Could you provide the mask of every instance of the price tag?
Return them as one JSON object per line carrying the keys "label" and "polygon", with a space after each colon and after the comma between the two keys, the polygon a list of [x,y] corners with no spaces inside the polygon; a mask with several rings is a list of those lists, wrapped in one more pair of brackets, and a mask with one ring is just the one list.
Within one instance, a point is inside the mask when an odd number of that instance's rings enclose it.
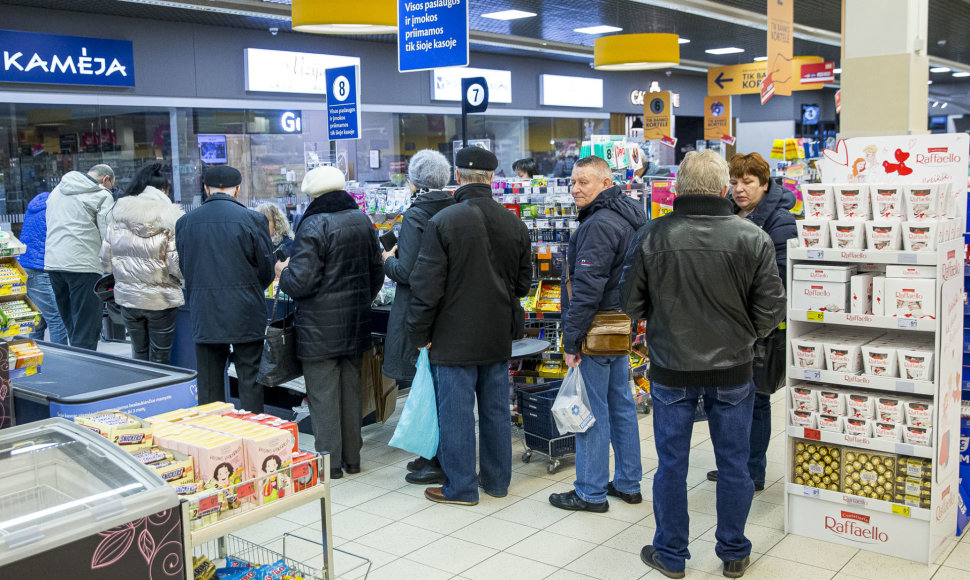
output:
{"label": "price tag", "polygon": [[918,320],[909,318],[898,318],[898,328],[903,329],[917,329]]}
{"label": "price tag", "polygon": [[803,379],[811,381],[815,381],[817,382],[821,380],[821,371],[814,369],[804,369]]}
{"label": "price tag", "polygon": [[917,254],[913,253],[899,253],[899,264],[906,264],[915,265],[917,262]]}
{"label": "price tag", "polygon": [[199,500],[199,515],[203,515],[219,508],[218,494],[214,494]]}
{"label": "price tag", "polygon": [[895,389],[897,392],[908,393],[915,393],[915,383],[908,381],[896,381],[895,385]]}
{"label": "price tag", "polygon": [[803,486],[803,495],[807,497],[816,498],[820,498],[820,493],[818,488],[811,487],[807,486]]}
{"label": "price tag", "polygon": [[255,495],[255,483],[251,481],[237,487],[237,494],[240,500],[241,499]]}
{"label": "price tag", "polygon": [[806,317],[808,321],[820,322],[824,322],[824,312],[808,311]]}
{"label": "price tag", "polygon": [[909,506],[902,505],[896,504],[892,504],[891,507],[892,513],[895,514],[910,517],[911,514]]}
{"label": "price tag", "polygon": [[2,287],[0,287],[0,296],[3,296],[12,294],[13,288],[11,285],[6,285]]}
{"label": "price tag", "polygon": [[299,479],[304,478],[308,476],[310,472],[310,465],[307,463],[301,463],[293,466],[292,471],[292,477],[295,479]]}
{"label": "price tag", "polygon": [[915,449],[913,445],[901,443],[895,443],[895,453],[904,455],[911,456],[915,454]]}
{"label": "price tag", "polygon": [[804,438],[807,439],[816,440],[816,441],[821,439],[820,430],[811,428],[804,428]]}
{"label": "price tag", "polygon": [[811,260],[820,260],[824,259],[824,250],[816,249],[807,250],[807,258]]}
{"label": "price tag", "polygon": [[26,376],[30,376],[36,374],[37,372],[38,367],[36,366],[31,366],[26,368],[25,372]]}

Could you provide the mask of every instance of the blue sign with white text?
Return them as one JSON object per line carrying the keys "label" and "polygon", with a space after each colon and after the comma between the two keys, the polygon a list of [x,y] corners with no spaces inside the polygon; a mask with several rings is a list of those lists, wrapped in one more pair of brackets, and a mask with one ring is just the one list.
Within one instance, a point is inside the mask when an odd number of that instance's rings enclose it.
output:
{"label": "blue sign with white text", "polygon": [[360,137],[359,83],[359,66],[355,65],[330,69],[325,71],[327,89],[328,129],[329,140],[345,139],[356,139]]}
{"label": "blue sign with white text", "polygon": [[0,69],[0,82],[106,86],[111,87],[135,87],[133,49],[131,41],[46,34],[4,30],[0,30],[0,55],[2,62]]}
{"label": "blue sign with white text", "polygon": [[398,0],[398,42],[399,72],[426,70],[441,67],[460,66],[467,66],[469,62],[469,37],[468,0]]}

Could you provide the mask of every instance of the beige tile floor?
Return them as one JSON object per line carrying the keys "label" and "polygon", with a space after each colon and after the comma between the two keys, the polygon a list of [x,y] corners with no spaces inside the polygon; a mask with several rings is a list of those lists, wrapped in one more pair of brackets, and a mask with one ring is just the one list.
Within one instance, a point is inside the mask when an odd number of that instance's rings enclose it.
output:
{"label": "beige tile floor", "polygon": [[[404,482],[409,454],[388,446],[404,400],[389,423],[366,426],[363,431],[362,473],[332,482],[333,538],[336,547],[372,560],[369,580],[539,580],[611,580],[664,577],[641,563],[638,551],[652,540],[655,529],[652,508],[652,479],[657,466],[651,415],[640,415],[644,503],[633,507],[612,498],[607,514],[572,513],[552,508],[547,499],[550,493],[568,491],[576,474],[570,459],[551,476],[541,455],[526,465],[519,460],[524,447],[521,435],[513,435],[513,477],[507,498],[495,499],[483,494],[478,506],[464,507],[435,504],[423,498],[424,487]],[[753,543],[752,564],[744,577],[753,580],[803,579],[940,580],[970,580],[970,534],[954,539],[937,562],[930,566],[798,536],[786,536],[783,529],[784,400],[779,392],[772,401],[773,436],[768,453],[767,488],[755,495],[745,533]],[[691,559],[687,561],[687,579],[721,578],[721,563],[714,551],[715,533],[714,486],[704,474],[715,465],[706,423],[695,424],[688,478]],[[285,533],[318,539],[321,530],[318,506],[311,504],[242,531],[237,535],[282,553],[281,536]],[[362,560],[337,552],[334,564],[337,578],[364,578]],[[296,559],[314,564],[321,561],[319,547],[291,542],[287,551]],[[128,345],[102,343],[99,350],[127,356]],[[303,436],[301,447],[313,449],[313,437]]]}

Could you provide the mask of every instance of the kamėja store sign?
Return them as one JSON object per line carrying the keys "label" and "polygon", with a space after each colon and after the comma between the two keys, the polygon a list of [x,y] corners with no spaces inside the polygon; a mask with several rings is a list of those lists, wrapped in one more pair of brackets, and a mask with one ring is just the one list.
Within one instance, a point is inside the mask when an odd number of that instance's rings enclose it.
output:
{"label": "kam\u0117ja store sign", "polygon": [[135,87],[133,50],[131,41],[46,34],[4,30],[0,30],[0,51],[2,58],[0,69],[0,82],[104,86],[109,87]]}

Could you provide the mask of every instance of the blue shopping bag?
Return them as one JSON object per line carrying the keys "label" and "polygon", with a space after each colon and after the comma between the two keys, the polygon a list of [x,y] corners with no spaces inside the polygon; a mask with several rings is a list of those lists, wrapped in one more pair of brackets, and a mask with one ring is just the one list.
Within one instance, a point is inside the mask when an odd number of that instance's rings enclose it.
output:
{"label": "blue shopping bag", "polygon": [[439,431],[437,407],[427,348],[421,348],[419,356],[416,374],[399,421],[389,445],[417,454],[427,459],[431,458],[436,454],[439,440]]}

